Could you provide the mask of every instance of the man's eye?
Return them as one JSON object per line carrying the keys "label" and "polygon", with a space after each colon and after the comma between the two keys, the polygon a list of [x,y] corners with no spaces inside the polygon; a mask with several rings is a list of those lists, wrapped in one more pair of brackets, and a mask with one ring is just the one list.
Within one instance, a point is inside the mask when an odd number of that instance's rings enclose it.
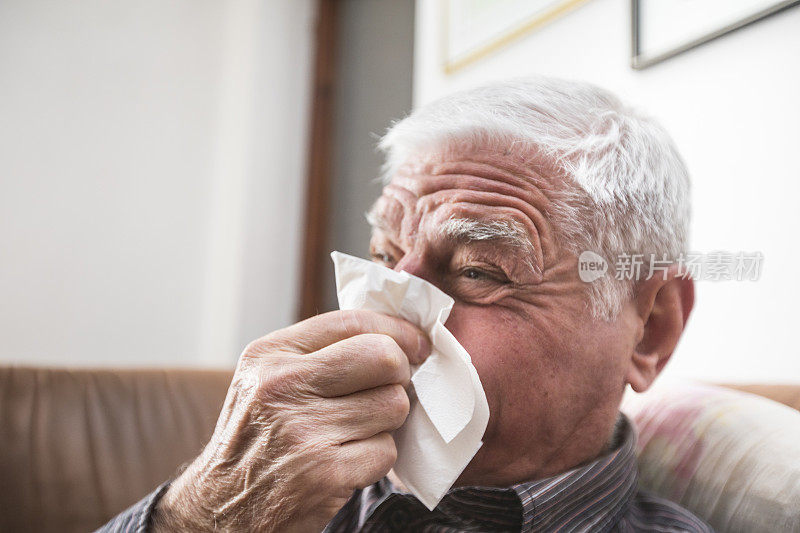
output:
{"label": "man's eye", "polygon": [[486,279],[489,277],[486,273],[480,270],[473,268],[466,268],[462,273],[463,276],[469,279],[477,280],[481,280]]}
{"label": "man's eye", "polygon": [[509,281],[505,274],[499,272],[489,271],[481,268],[471,267],[462,268],[459,273],[460,276],[469,280],[479,282],[489,282],[501,284],[507,284]]}
{"label": "man's eye", "polygon": [[371,255],[372,258],[385,264],[391,264],[394,260],[392,256],[386,252],[373,252]]}

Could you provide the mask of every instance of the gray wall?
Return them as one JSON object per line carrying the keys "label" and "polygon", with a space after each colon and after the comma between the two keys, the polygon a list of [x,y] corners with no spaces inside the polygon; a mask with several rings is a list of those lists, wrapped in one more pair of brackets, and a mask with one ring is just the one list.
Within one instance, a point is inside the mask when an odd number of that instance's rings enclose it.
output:
{"label": "gray wall", "polygon": [[[411,109],[414,29],[414,0],[345,0],[341,4],[339,38],[339,74],[336,97],[332,192],[330,248],[364,257],[368,254],[369,230],[364,218],[364,213],[380,193],[381,187],[377,180],[382,159],[375,149],[378,135],[382,134],[394,119],[402,118]],[[337,309],[332,266],[326,274],[326,310]]]}

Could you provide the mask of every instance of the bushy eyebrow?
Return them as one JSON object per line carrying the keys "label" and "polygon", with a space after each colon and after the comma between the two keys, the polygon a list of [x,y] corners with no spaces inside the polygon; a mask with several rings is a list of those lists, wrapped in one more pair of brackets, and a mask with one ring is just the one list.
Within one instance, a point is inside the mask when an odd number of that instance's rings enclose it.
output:
{"label": "bushy eyebrow", "polygon": [[[533,252],[535,249],[526,228],[519,222],[512,220],[485,220],[452,216],[437,229],[441,235],[454,240],[465,241],[503,241],[516,247],[523,248]],[[364,214],[368,224],[374,229],[379,229],[387,232],[394,230],[379,210],[374,207]]]}
{"label": "bushy eyebrow", "polygon": [[534,248],[527,231],[522,224],[513,220],[485,220],[451,217],[437,229],[441,234],[451,239],[463,241],[502,241],[515,247],[521,248],[532,253]]}
{"label": "bushy eyebrow", "polygon": [[524,225],[514,220],[509,219],[497,220],[487,220],[467,218],[460,218],[453,216],[443,223],[438,230],[444,237],[463,242],[486,241],[502,243],[518,249],[527,267],[534,272],[540,272],[532,258],[535,257],[535,248]]}
{"label": "bushy eyebrow", "polygon": [[[535,249],[528,232],[524,225],[514,220],[508,219],[500,220],[496,219],[490,220],[458,217],[454,215],[448,219],[436,229],[442,237],[461,242],[492,241],[508,245],[519,250],[524,258],[526,266],[536,272],[540,272],[532,258],[536,256]],[[379,210],[373,207],[365,215],[367,221],[373,229],[377,229],[387,232],[395,230]]]}

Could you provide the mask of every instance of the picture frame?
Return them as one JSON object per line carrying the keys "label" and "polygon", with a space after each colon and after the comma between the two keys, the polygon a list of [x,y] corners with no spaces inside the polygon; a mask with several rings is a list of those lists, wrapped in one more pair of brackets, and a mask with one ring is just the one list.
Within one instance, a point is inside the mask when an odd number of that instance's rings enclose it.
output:
{"label": "picture frame", "polygon": [[441,48],[442,52],[442,68],[446,74],[452,74],[472,64],[506,46],[510,43],[579,7],[591,0],[440,0],[441,18],[443,25]]}
{"label": "picture frame", "polygon": [[800,0],[631,0],[630,6],[631,22],[631,67],[636,70],[641,70],[657,64],[742,28],[793,7],[800,5]]}

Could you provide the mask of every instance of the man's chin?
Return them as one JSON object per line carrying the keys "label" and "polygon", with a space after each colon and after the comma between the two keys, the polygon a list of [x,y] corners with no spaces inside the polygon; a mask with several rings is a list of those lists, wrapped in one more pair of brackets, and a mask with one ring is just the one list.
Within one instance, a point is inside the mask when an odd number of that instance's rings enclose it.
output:
{"label": "man's chin", "polygon": [[455,482],[453,487],[473,486],[496,487],[507,487],[516,483],[520,482],[520,474],[528,470],[523,465],[506,463],[502,465],[495,460],[496,454],[491,453],[485,443]]}
{"label": "man's chin", "polygon": [[[506,487],[532,479],[537,479],[537,469],[533,469],[528,465],[519,464],[519,462],[499,464],[491,461],[493,455],[485,444],[470,462],[454,483],[453,487],[477,486],[488,487]],[[407,488],[402,482],[392,468],[388,473],[387,477],[395,487],[404,492],[409,492]]]}

